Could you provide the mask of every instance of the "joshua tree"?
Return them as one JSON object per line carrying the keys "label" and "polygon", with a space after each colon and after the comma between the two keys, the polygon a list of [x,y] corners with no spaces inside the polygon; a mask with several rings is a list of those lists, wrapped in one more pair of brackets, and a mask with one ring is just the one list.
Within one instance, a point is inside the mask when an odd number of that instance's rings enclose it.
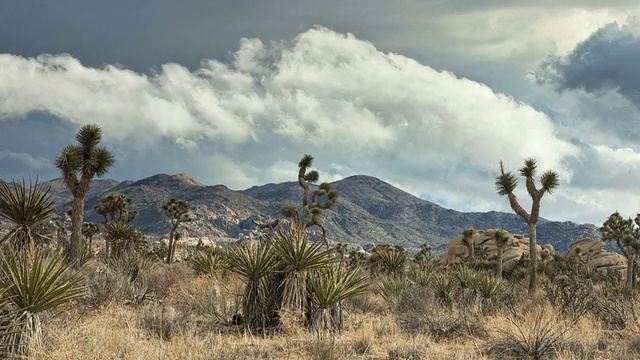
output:
{"label": "joshua tree", "polygon": [[534,178],[537,168],[537,164],[535,160],[531,158],[527,158],[523,167],[519,169],[520,175],[525,178],[527,191],[532,199],[532,206],[529,214],[520,204],[516,196],[513,192],[517,185],[517,178],[510,172],[505,172],[502,160],[500,163],[500,173],[495,182],[497,193],[507,197],[510,205],[514,212],[523,218],[527,224],[529,230],[530,248],[529,254],[530,258],[529,267],[530,273],[529,294],[533,293],[536,289],[537,281],[536,270],[537,272],[537,255],[536,242],[537,238],[536,227],[539,216],[540,206],[541,199],[545,193],[551,194],[559,185],[559,178],[557,173],[550,170],[543,173],[540,179],[541,185],[540,189],[536,188],[536,183]]}
{"label": "joshua tree", "polygon": [[600,230],[601,232],[603,241],[615,241],[620,251],[627,259],[627,273],[626,277],[628,285],[633,283],[635,268],[636,257],[640,248],[640,214],[636,215],[634,227],[634,221],[630,218],[625,220],[616,210],[604,223]]}
{"label": "joshua tree", "polygon": [[98,225],[96,223],[90,222],[85,222],[83,225],[82,231],[82,235],[86,238],[87,242],[87,249],[89,249],[89,251],[92,251],[92,241],[94,236],[98,233],[99,229]]}
{"label": "joshua tree", "polygon": [[429,243],[422,243],[420,247],[420,251],[415,255],[414,260],[416,262],[420,264],[424,264],[432,259],[432,248],[427,244]]}
{"label": "joshua tree", "polygon": [[[138,211],[129,211],[126,207],[132,203],[131,199],[124,195],[112,193],[102,198],[100,203],[94,208],[97,213],[103,216],[103,220],[101,223],[105,229],[106,232],[109,232],[109,226],[113,223],[120,223],[119,229],[125,229],[124,225],[129,225],[138,216]],[[105,236],[105,250],[107,258],[110,252],[114,248],[115,244],[112,242],[113,236]]]}
{"label": "joshua tree", "polygon": [[167,255],[167,259],[166,260],[167,264],[171,264],[173,260],[175,252],[175,246],[177,239],[175,235],[178,227],[181,223],[193,221],[189,212],[190,208],[190,204],[185,201],[173,198],[163,205],[164,214],[169,218],[171,225]]}
{"label": "joshua tree", "polygon": [[94,177],[102,177],[114,163],[113,155],[104,147],[98,147],[102,137],[102,132],[100,127],[96,125],[83,125],[76,135],[76,139],[79,144],[66,146],[56,160],[56,165],[62,175],[64,182],[73,196],[73,205],[71,213],[71,220],[72,224],[70,242],[67,252],[68,259],[74,260],[79,257],[85,200],[91,182]]}
{"label": "joshua tree", "polygon": [[507,232],[503,230],[499,229],[494,232],[494,238],[496,245],[496,277],[502,277],[503,253],[504,247],[510,242],[511,238]]}
{"label": "joshua tree", "polygon": [[47,237],[42,230],[42,226],[54,213],[54,203],[49,192],[49,188],[46,188],[37,182],[28,185],[24,181],[8,183],[0,182],[0,217],[4,218],[15,225],[0,241],[10,240],[16,247],[20,248],[25,245],[30,245],[43,240]]}
{"label": "joshua tree", "polygon": [[462,239],[463,244],[468,248],[469,259],[470,258],[471,259],[475,258],[475,246],[474,235],[476,234],[476,230],[472,228],[465,228],[462,233],[463,238]]}
{"label": "joshua tree", "polygon": [[[293,226],[303,230],[313,226],[319,227],[322,231],[322,235],[321,239],[328,248],[329,246],[326,236],[326,229],[320,222],[320,216],[324,210],[329,209],[337,202],[338,198],[337,192],[331,190],[331,185],[325,182],[320,185],[319,188],[311,193],[310,185],[319,180],[319,173],[315,170],[307,171],[311,167],[314,159],[312,156],[307,154],[299,161],[298,183],[304,191],[302,201],[302,218],[296,206],[292,204],[283,205],[280,210],[282,215],[293,220]],[[280,220],[276,220],[270,223],[262,224],[254,221],[255,224],[262,228],[267,228],[272,230],[280,224]],[[321,197],[326,196],[326,201],[321,202]]]}

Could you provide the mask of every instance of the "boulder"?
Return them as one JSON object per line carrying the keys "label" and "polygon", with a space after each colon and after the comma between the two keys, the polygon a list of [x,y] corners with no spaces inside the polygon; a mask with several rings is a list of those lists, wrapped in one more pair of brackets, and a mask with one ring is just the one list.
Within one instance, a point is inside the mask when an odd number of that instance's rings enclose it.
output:
{"label": "boulder", "polygon": [[620,272],[623,277],[626,276],[627,259],[623,255],[607,251],[605,247],[605,243],[602,241],[586,238],[572,243],[565,256],[567,258],[578,256],[587,264],[599,271],[603,271],[612,270]]}

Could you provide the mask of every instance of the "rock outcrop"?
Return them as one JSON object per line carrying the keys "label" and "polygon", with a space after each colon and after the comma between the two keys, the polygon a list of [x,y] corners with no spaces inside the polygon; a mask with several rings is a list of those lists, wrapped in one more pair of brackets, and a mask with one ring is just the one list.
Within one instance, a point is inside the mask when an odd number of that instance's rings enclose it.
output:
{"label": "rock outcrop", "polygon": [[568,258],[578,256],[580,256],[581,260],[591,267],[599,271],[603,271],[612,270],[620,272],[624,276],[626,276],[627,259],[623,255],[616,253],[607,251],[605,248],[605,243],[601,241],[586,238],[572,243],[569,249],[565,255]]}
{"label": "rock outcrop", "polygon": [[[503,270],[508,271],[512,270],[523,256],[528,257],[529,251],[529,238],[523,236],[518,234],[509,234],[511,238],[510,242],[503,248]],[[496,229],[479,230],[473,237],[476,248],[476,254],[490,259],[496,257],[497,253],[496,243],[494,237]],[[468,256],[468,248],[462,243],[462,236],[459,236],[449,241],[447,252],[443,256],[441,260],[444,265],[459,263]],[[543,246],[537,245],[538,258],[546,258],[555,252],[552,245],[548,244]]]}

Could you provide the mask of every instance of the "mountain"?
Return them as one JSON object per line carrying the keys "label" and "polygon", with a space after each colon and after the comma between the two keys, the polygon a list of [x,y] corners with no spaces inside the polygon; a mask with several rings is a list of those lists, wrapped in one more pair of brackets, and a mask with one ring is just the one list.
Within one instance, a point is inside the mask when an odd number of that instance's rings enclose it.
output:
{"label": "mountain", "polygon": [[[528,234],[525,222],[515,214],[492,211],[484,213],[466,213],[452,210],[418,198],[374,177],[357,175],[332,183],[332,188],[338,192],[340,199],[334,207],[323,214],[323,222],[332,240],[356,244],[375,243],[391,243],[415,249],[426,242],[436,249],[443,249],[450,239],[460,234],[464,228],[470,226],[477,229],[502,228],[512,233]],[[132,209],[139,210],[140,214],[134,224],[149,235],[163,236],[168,233],[169,225],[161,206],[172,197],[190,202],[195,221],[184,225],[191,237],[202,237],[235,239],[255,228],[251,220],[279,217],[279,209],[285,203],[300,204],[303,191],[296,182],[289,182],[256,186],[240,191],[234,191],[222,185],[206,186],[183,174],[171,175],[159,174],[137,181],[94,180],[87,199],[86,208],[87,220],[98,222],[102,218],[92,210],[102,196],[112,192],[122,193],[132,199]],[[588,237],[598,239],[600,235],[597,227],[591,224],[578,224],[570,222],[557,222],[540,219],[538,226],[538,238],[540,243],[550,243],[560,251],[566,250],[572,241]],[[71,206],[71,195],[59,178],[48,183],[62,212]]]}

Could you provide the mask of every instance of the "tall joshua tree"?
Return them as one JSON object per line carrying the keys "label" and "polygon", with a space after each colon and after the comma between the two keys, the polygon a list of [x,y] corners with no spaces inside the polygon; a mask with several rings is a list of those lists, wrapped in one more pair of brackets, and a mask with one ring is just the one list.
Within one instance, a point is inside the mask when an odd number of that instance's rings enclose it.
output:
{"label": "tall joshua tree", "polygon": [[500,174],[496,179],[495,184],[498,195],[506,196],[513,211],[525,220],[529,229],[530,245],[530,249],[529,254],[530,258],[529,267],[530,273],[529,294],[533,293],[536,289],[537,281],[536,270],[537,272],[537,251],[536,246],[537,238],[536,227],[539,216],[541,199],[545,193],[551,194],[559,185],[559,178],[556,172],[549,170],[543,173],[540,179],[541,186],[538,190],[534,177],[537,169],[537,161],[531,158],[527,158],[523,167],[519,169],[520,175],[525,178],[526,188],[528,193],[532,199],[532,206],[529,214],[520,204],[516,196],[513,192],[517,185],[517,178],[510,172],[505,172],[502,160],[500,163]]}
{"label": "tall joshua tree", "polygon": [[173,260],[175,252],[175,246],[177,239],[175,235],[178,227],[181,223],[193,221],[190,212],[190,204],[185,201],[173,198],[163,205],[164,214],[169,218],[171,225],[167,255],[167,259],[166,260],[167,264],[171,264]]}
{"label": "tall joshua tree", "polygon": [[[298,181],[299,186],[303,188],[302,209],[302,217],[296,205],[290,204],[286,204],[282,206],[280,210],[282,215],[292,220],[294,226],[301,230],[315,226],[320,228],[322,232],[321,240],[329,247],[326,235],[326,230],[320,221],[320,216],[324,210],[329,209],[337,202],[338,198],[337,192],[332,190],[330,184],[326,182],[320,184],[319,188],[312,192],[311,191],[310,185],[319,181],[319,173],[315,170],[308,171],[313,163],[314,158],[310,155],[306,154],[299,162]],[[280,222],[280,220],[276,220],[270,223],[261,224],[254,221],[255,224],[262,228],[274,229]],[[323,203],[322,197],[326,195],[326,199]]]}
{"label": "tall joshua tree", "polygon": [[476,258],[475,257],[475,246],[474,235],[476,234],[476,230],[472,228],[465,228],[462,233],[463,238],[462,239],[463,244],[468,248],[468,254],[470,259]]}
{"label": "tall joshua tree", "polygon": [[83,125],[76,135],[77,145],[69,145],[64,148],[56,160],[56,165],[62,175],[64,182],[73,196],[73,204],[71,214],[71,220],[72,224],[70,242],[67,251],[68,260],[77,260],[80,249],[85,201],[90,184],[94,177],[101,177],[107,173],[109,169],[114,163],[113,155],[104,147],[98,147],[102,139],[102,132],[100,127],[96,125]]}

